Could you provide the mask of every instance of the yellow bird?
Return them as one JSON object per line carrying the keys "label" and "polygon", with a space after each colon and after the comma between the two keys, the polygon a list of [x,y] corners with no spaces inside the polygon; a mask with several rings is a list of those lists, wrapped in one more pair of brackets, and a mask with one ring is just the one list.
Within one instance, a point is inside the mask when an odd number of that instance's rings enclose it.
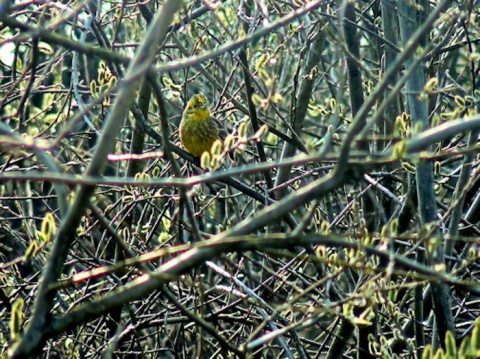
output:
{"label": "yellow bird", "polygon": [[205,95],[200,93],[195,95],[190,98],[184,111],[180,125],[180,139],[182,144],[186,151],[196,157],[200,157],[205,151],[210,152],[213,144],[217,139],[223,140],[223,134],[217,121],[211,114],[207,106],[207,99]]}

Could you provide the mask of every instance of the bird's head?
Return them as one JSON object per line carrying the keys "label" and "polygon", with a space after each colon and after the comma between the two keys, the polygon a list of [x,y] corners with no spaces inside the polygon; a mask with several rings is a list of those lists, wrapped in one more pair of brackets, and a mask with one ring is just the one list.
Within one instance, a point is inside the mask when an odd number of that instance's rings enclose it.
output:
{"label": "bird's head", "polygon": [[210,112],[207,106],[207,99],[204,94],[200,93],[195,95],[191,97],[187,104],[185,111],[190,115],[196,116],[200,120],[205,120],[210,116]]}

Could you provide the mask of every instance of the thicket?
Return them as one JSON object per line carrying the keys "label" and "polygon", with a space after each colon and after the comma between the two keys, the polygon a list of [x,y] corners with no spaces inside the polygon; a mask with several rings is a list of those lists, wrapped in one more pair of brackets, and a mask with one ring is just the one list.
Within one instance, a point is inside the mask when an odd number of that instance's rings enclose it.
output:
{"label": "thicket", "polygon": [[[479,282],[480,184],[478,170],[480,7],[476,0],[276,1],[272,0],[190,1],[125,1],[15,2],[0,0],[0,346],[5,356],[85,358],[139,357],[178,358],[471,358],[480,357]],[[201,92],[209,99],[212,112],[230,135],[226,145],[236,153],[233,161],[221,150],[200,161],[181,149],[177,131],[183,108],[190,95]]]}

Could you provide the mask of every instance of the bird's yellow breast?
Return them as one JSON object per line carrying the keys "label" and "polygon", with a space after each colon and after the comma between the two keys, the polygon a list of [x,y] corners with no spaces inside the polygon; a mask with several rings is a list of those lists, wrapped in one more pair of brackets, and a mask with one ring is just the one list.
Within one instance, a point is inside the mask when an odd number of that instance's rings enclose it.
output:
{"label": "bird's yellow breast", "polygon": [[213,144],[219,137],[219,133],[218,128],[213,120],[208,119],[204,120],[189,117],[183,119],[180,128],[180,135],[181,143],[188,152],[194,156],[199,157],[206,151],[210,152]]}

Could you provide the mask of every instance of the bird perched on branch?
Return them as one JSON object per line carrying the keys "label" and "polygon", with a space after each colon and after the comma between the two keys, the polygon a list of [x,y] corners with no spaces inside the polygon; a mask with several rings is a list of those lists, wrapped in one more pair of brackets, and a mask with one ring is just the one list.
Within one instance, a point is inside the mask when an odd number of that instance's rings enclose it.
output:
{"label": "bird perched on branch", "polygon": [[207,106],[208,105],[206,96],[200,93],[195,95],[190,98],[184,111],[180,125],[180,139],[182,144],[186,151],[196,157],[201,157],[204,152],[211,152],[212,146],[216,140],[220,140],[223,142],[225,135],[219,123],[211,114]]}

